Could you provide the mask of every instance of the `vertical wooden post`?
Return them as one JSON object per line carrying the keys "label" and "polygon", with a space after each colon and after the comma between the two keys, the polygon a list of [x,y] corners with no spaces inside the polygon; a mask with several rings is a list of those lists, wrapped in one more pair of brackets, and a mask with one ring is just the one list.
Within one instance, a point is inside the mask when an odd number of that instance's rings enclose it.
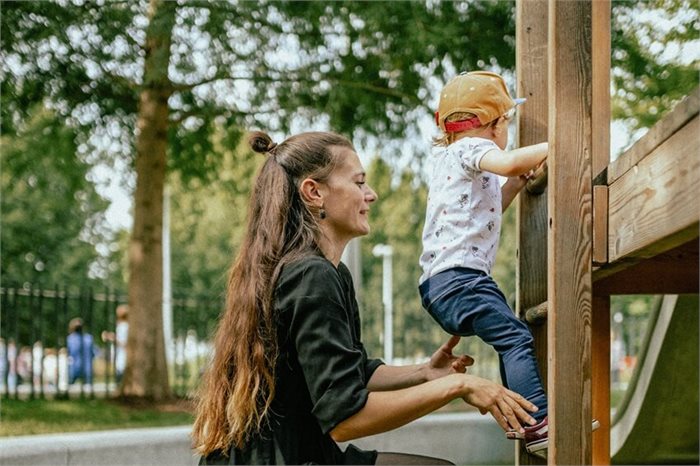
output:
{"label": "vertical wooden post", "polygon": [[[592,148],[592,176],[595,177],[608,167],[610,160],[610,130],[611,110],[610,81],[611,47],[611,0],[595,0],[592,4],[592,129],[593,133]],[[592,414],[601,424],[599,430],[592,435],[592,463],[596,465],[610,465],[610,295],[597,295],[594,289],[592,317]],[[598,215],[594,215],[594,233],[599,233],[593,259],[598,262],[607,262],[607,193],[607,187],[594,187],[594,204],[598,209]]]}
{"label": "vertical wooden post", "polygon": [[[547,140],[548,101],[546,74],[542,71],[547,69],[547,21],[548,9],[546,0],[517,0],[516,5],[516,46],[517,96],[527,98],[527,102],[518,108],[517,147],[539,143]],[[547,195],[531,195],[525,189],[519,196],[517,207],[517,235],[518,241],[516,275],[516,313],[522,316],[527,309],[547,301]],[[541,376],[546,390],[547,370],[547,325],[540,325],[531,326]],[[530,455],[521,447],[516,453],[516,463],[521,464],[539,464],[543,462],[540,458]]]}
{"label": "vertical wooden post", "polygon": [[593,346],[592,357],[592,416],[600,422],[600,428],[592,434],[592,465],[610,465],[610,459],[610,320],[610,295],[593,295],[592,342]]}
{"label": "vertical wooden post", "polygon": [[549,231],[548,240],[548,345],[549,441],[548,462],[555,464],[591,464],[591,371],[592,269],[591,246],[592,225],[591,164],[592,139],[591,118],[591,2],[552,0],[549,5],[548,79],[549,83],[549,142],[550,146],[548,192]]}

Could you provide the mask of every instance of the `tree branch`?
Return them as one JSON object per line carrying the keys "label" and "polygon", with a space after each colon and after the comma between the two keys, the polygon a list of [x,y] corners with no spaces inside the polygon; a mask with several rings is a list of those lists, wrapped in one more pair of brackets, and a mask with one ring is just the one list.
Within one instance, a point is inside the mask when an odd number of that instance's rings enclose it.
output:
{"label": "tree branch", "polygon": [[[256,76],[248,75],[233,76],[223,75],[219,75],[191,84],[173,84],[172,88],[173,92],[182,92],[189,91],[199,86],[212,83],[217,81],[238,80],[244,80],[270,82],[297,82],[303,84],[315,84],[319,81],[310,78],[294,77],[289,77],[285,78],[261,75]],[[367,91],[378,94],[410,101],[419,104],[423,103],[416,96],[405,93],[395,89],[373,85],[365,82],[355,81],[324,77],[329,83]]]}

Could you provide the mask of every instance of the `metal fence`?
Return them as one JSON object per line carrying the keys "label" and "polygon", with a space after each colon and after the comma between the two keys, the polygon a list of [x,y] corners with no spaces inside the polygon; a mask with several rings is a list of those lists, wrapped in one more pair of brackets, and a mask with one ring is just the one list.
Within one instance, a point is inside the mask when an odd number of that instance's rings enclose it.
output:
{"label": "metal fence", "polygon": [[[48,289],[29,285],[0,288],[0,397],[18,399],[110,396],[117,393],[118,385],[115,367],[115,341],[106,336],[116,332],[116,307],[126,302],[126,295],[117,291],[106,289],[97,292],[90,288],[70,290],[59,287]],[[172,339],[166,349],[168,355],[170,383],[176,395],[185,396],[195,387],[210,352],[208,340],[222,305],[221,298],[174,295],[172,301],[173,322]],[[84,374],[72,382],[69,374],[70,363],[67,347],[69,321],[78,317],[84,322],[84,333],[92,335],[94,347],[90,375]]]}

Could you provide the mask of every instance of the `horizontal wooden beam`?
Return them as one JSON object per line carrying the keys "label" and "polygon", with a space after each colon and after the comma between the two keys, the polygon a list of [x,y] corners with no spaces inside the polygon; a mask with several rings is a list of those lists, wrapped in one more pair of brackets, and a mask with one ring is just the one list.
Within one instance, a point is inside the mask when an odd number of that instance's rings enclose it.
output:
{"label": "horizontal wooden beam", "polygon": [[697,155],[700,151],[700,119],[698,115],[655,149],[630,170],[609,185],[608,246],[608,263],[613,263],[624,259],[653,257],[697,237],[700,214],[697,204],[700,193],[700,159]]}
{"label": "horizontal wooden beam", "polygon": [[526,186],[527,191],[531,194],[536,195],[544,193],[547,186],[548,176],[548,171],[546,162],[544,162],[535,172],[533,177],[529,180]]}
{"label": "horizontal wooden beam", "polygon": [[631,147],[607,167],[607,183],[611,184],[630,170],[649,154],[683,127],[700,112],[700,87],[698,87],[661,120],[654,126]]}
{"label": "horizontal wooden beam", "polygon": [[530,324],[540,324],[545,322],[547,318],[548,309],[548,305],[547,301],[530,308],[525,311],[525,320]]}
{"label": "horizontal wooden beam", "polygon": [[593,289],[594,295],[599,296],[623,294],[699,294],[700,273],[699,260],[700,249],[697,238],[652,258],[638,259],[630,259],[613,265],[600,268],[593,271]]}

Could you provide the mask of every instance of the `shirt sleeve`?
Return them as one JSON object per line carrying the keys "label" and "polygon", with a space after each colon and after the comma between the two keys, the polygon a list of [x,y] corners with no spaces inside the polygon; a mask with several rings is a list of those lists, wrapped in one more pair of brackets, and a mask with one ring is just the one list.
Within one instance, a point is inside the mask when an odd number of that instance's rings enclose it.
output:
{"label": "shirt sleeve", "polygon": [[483,157],[486,153],[492,150],[499,150],[499,148],[495,143],[495,142],[488,139],[469,137],[458,141],[454,145],[454,151],[459,158],[462,166],[466,169],[477,171],[481,171],[480,164]]}
{"label": "shirt sleeve", "polygon": [[316,417],[323,432],[328,433],[339,423],[356,413],[365,405],[368,395],[364,375],[366,358],[363,348],[353,344],[351,312],[344,304],[342,282],[337,270],[324,259],[319,258],[305,261],[302,265],[292,266],[282,273],[277,291],[282,305],[281,311],[290,313],[290,335],[293,341],[309,392],[313,408],[312,413]]}

